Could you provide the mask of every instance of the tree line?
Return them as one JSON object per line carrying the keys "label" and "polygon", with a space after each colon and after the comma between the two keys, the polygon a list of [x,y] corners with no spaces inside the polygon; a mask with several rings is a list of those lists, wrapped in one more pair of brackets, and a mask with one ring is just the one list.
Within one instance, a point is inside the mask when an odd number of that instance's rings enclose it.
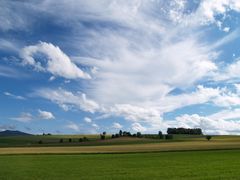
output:
{"label": "tree line", "polygon": [[199,128],[192,128],[194,129],[188,128],[168,128],[167,130],[167,134],[184,134],[197,135],[201,135],[203,134],[201,129]]}

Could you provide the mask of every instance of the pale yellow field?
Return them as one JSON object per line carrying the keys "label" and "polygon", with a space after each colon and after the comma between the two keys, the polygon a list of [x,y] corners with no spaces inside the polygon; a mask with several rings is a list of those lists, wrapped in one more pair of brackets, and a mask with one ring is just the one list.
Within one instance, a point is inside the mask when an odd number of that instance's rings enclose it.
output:
{"label": "pale yellow field", "polygon": [[4,148],[0,148],[0,154],[41,154],[48,153],[46,154],[63,153],[115,153],[138,152],[146,152],[163,151],[167,151],[190,150],[198,150],[221,149],[240,149],[240,141],[232,139],[228,141],[225,139],[223,140],[219,139],[208,141],[204,140],[198,141],[175,142],[168,142],[154,143],[142,144],[120,145],[113,145],[91,146],[86,146],[64,147],[22,147]]}

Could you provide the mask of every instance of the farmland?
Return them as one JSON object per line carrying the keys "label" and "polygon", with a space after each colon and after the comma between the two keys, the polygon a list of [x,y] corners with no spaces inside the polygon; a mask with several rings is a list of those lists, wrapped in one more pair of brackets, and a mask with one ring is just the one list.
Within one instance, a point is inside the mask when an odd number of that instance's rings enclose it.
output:
{"label": "farmland", "polygon": [[[192,135],[175,135],[173,139],[169,140],[161,139],[141,138],[131,137],[124,137],[112,139],[108,137],[104,140],[100,140],[97,135],[85,135],[89,141],[83,142],[78,142],[79,137],[84,137],[79,135],[66,136],[63,135],[59,136],[37,136],[15,137],[0,137],[0,154],[37,154],[72,153],[111,153],[144,152],[171,151],[196,150],[213,150],[222,149],[220,150],[229,149],[240,149],[240,136],[215,136],[209,141],[206,140],[204,136]],[[63,143],[59,143],[59,138],[64,138]],[[42,145],[38,143],[39,139],[43,140],[42,141]],[[69,142],[69,138],[73,139]]]}
{"label": "farmland", "polygon": [[240,173],[239,169],[240,165],[240,150],[225,150],[223,151],[196,151],[174,152],[143,153],[125,154],[87,154],[49,155],[0,155],[0,179],[59,179],[236,179],[236,177],[240,177]]}
{"label": "farmland", "polygon": [[[49,136],[30,136],[0,137],[0,179],[83,179],[235,179],[240,176],[239,168],[240,168],[240,136],[213,136],[209,142],[206,137],[201,135],[174,135],[172,140],[130,137],[111,138],[108,135],[105,140],[100,140],[98,135],[53,135]],[[85,142],[79,142],[78,139],[85,137],[89,140]],[[59,139],[63,139],[63,143],[59,143]],[[42,140],[42,144],[38,144],[39,140]],[[71,137],[71,142],[68,141]]]}

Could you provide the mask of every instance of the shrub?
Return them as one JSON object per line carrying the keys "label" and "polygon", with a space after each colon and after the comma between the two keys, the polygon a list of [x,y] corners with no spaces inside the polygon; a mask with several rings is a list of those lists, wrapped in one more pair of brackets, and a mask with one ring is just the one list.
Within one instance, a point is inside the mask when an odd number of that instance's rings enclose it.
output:
{"label": "shrub", "polygon": [[38,143],[41,144],[44,142],[41,140],[39,140]]}
{"label": "shrub", "polygon": [[208,136],[207,134],[206,138],[208,141],[213,137],[209,135]]}
{"label": "shrub", "polygon": [[59,139],[61,140],[58,142],[63,143],[63,139]]}
{"label": "shrub", "polygon": [[88,138],[84,136],[83,139],[83,141],[88,141]]}
{"label": "shrub", "polygon": [[72,141],[72,139],[70,137],[69,140],[70,144]]}
{"label": "shrub", "polygon": [[101,141],[102,140],[106,139],[105,138],[105,135],[104,134],[100,134]]}

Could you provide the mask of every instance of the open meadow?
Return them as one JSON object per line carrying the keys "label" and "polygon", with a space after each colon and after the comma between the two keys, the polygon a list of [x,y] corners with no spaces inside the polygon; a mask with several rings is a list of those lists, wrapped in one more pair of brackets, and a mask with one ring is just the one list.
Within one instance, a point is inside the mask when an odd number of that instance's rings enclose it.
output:
{"label": "open meadow", "polygon": [[96,179],[104,180],[113,179],[165,179],[189,179],[193,180],[208,179],[237,179],[240,175],[240,150],[223,150],[219,151],[196,151],[174,152],[141,153],[113,154],[69,154],[65,155],[61,154],[49,155],[0,155],[0,179],[5,180],[9,180],[16,179],[20,180],[41,179],[54,179],[58,180],[73,179],[89,180]]}
{"label": "open meadow", "polygon": [[[164,139],[140,138],[134,137],[123,137],[111,139],[112,138],[108,137],[104,140],[99,139],[98,135],[66,135],[68,136],[60,135],[54,135],[52,136],[44,136],[6,137],[0,137],[0,154],[39,154],[70,153],[117,153],[140,152],[146,152],[169,151],[198,150],[215,150],[219,149],[223,150],[230,149],[240,149],[240,136],[215,136],[209,141],[206,140],[205,136],[199,135],[174,135],[172,139],[168,140]],[[84,142],[79,142],[78,139],[86,136],[88,140]],[[61,144],[58,140],[63,138],[63,142]],[[68,140],[71,139],[71,142]],[[39,144],[40,139],[41,143]]]}
{"label": "open meadow", "polygon": [[[0,151],[0,179],[22,179],[26,180],[35,179],[117,179],[213,179],[235,179],[240,176],[240,136],[213,136],[209,142],[206,137],[201,135],[174,135],[172,140],[130,137],[113,138],[108,137],[104,140],[100,140],[97,135],[66,135],[53,135],[51,136],[1,137],[0,140],[1,144]],[[85,137],[89,140],[85,142],[78,142],[79,138]],[[62,143],[58,143],[60,138],[64,139]],[[38,143],[41,138],[42,144]]]}

